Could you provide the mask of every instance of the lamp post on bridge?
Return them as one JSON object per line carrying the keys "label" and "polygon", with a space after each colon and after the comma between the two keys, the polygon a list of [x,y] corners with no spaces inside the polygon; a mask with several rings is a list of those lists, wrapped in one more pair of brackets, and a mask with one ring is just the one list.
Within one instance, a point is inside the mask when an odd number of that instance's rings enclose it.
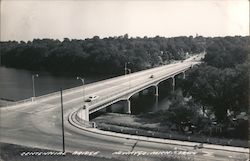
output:
{"label": "lamp post on bridge", "polygon": [[[78,77],[77,76],[77,80],[81,80],[82,84],[82,88],[83,98],[83,106],[84,108],[85,96],[85,92],[84,87],[85,83],[84,78]],[[81,113],[81,120],[82,118],[82,111]]]}
{"label": "lamp post on bridge", "polygon": [[[127,107],[128,110],[127,113],[131,114],[131,104],[129,99],[127,99],[127,104],[128,102]],[[130,85],[131,87],[130,80],[131,69],[126,69],[128,70],[129,84],[129,89],[127,90],[130,90]]]}
{"label": "lamp post on bridge", "polygon": [[[128,107],[128,113],[131,114],[131,104],[129,98],[127,101],[128,105],[127,109]],[[131,87],[130,80],[131,69],[127,69],[128,71],[129,76],[128,74],[129,78],[129,91],[130,89],[130,85]]]}
{"label": "lamp post on bridge", "polygon": [[38,77],[40,75],[36,74],[34,75],[32,75],[32,91],[33,95],[32,100],[33,102],[35,97],[36,97],[35,88],[35,77]]}
{"label": "lamp post on bridge", "polygon": [[129,78],[129,90],[130,88],[130,79],[131,69],[126,69],[128,70]]}
{"label": "lamp post on bridge", "polygon": [[128,71],[127,65],[131,63],[129,62],[125,62],[124,71],[126,76],[127,73],[127,69]]}

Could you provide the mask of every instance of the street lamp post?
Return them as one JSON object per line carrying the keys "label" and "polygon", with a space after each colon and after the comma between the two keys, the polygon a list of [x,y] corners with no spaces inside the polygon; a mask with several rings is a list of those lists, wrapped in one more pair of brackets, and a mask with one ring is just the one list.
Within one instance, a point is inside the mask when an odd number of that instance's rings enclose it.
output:
{"label": "street lamp post", "polygon": [[[85,95],[84,86],[85,83],[84,78],[78,77],[77,76],[77,80],[81,80],[82,84],[82,89],[83,93],[82,91],[83,95],[83,106],[84,108],[85,97],[84,99]],[[82,118],[82,111],[81,113],[81,120]]]}
{"label": "street lamp post", "polygon": [[40,75],[36,74],[34,75],[32,75],[32,88],[33,94],[32,101],[34,101],[35,96],[36,98],[35,87],[35,77],[38,77]]}
{"label": "street lamp post", "polygon": [[125,62],[125,67],[124,68],[125,76],[127,73],[127,69],[128,71],[127,65],[131,62]]}
{"label": "street lamp post", "polygon": [[131,69],[126,69],[128,70],[129,78],[129,90],[130,88],[130,79]]}

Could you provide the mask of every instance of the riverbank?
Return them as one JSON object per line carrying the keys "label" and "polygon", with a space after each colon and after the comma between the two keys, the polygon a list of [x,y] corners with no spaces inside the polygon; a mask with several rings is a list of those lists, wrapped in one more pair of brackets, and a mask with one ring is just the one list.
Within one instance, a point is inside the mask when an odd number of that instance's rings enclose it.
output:
{"label": "riverbank", "polygon": [[248,143],[247,140],[231,139],[221,138],[211,137],[200,134],[201,135],[187,133],[183,134],[177,131],[169,129],[170,128],[159,123],[150,123],[150,121],[146,119],[143,119],[137,116],[133,115],[122,114],[112,113],[108,113],[103,115],[102,115],[92,120],[92,121],[96,122],[98,128],[102,130],[122,133],[134,135],[145,136],[157,138],[169,139],[185,141],[190,141],[204,143],[223,145],[233,146],[244,147],[248,147]]}
{"label": "riverbank", "polygon": [[7,99],[1,98],[0,99],[0,108],[3,107],[11,105],[14,103],[14,100]]}

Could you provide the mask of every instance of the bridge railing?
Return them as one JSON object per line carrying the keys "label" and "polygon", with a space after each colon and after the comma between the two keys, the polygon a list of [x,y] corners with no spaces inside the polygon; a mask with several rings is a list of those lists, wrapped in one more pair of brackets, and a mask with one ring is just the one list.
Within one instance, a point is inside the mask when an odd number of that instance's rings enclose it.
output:
{"label": "bridge railing", "polygon": [[[40,102],[57,98],[61,97],[60,96],[60,91],[56,91],[49,94],[41,95],[43,96],[34,97],[22,100],[15,102],[11,102],[10,104],[6,104],[6,107],[9,106],[24,105],[22,104],[31,103]],[[123,75],[120,76],[111,78],[104,80],[103,80],[96,82],[84,85],[85,90],[93,87],[97,87],[99,84],[100,86],[103,85],[105,83],[109,84],[120,81],[122,79],[127,79],[127,77]],[[84,86],[78,86],[73,88],[65,89],[63,92],[65,93],[63,94],[64,96],[69,95],[75,93],[82,92],[82,87]],[[145,71],[138,71],[140,72],[131,73],[130,75],[131,79],[136,76],[141,76],[139,75],[145,74]],[[167,66],[158,66],[160,67],[152,68],[147,70],[147,73],[151,72],[155,70],[158,70],[162,68],[164,68]],[[169,65],[173,65],[175,64],[171,64]]]}
{"label": "bridge railing", "polygon": [[6,101],[5,106],[2,107],[4,107],[15,106],[20,104],[24,104],[31,103],[32,102],[32,98],[28,98],[28,99],[21,100],[19,101],[7,102]]}
{"label": "bridge railing", "polygon": [[148,82],[141,84],[141,85],[129,88],[129,90],[127,89],[123,89],[112,94],[113,95],[108,95],[104,97],[102,97],[98,100],[99,102],[95,104],[95,102],[90,102],[89,108],[91,112],[94,108],[102,105],[113,101],[116,100],[120,100],[120,98],[134,92],[146,87],[153,83],[157,82],[163,79],[165,80],[166,79],[173,77],[173,76],[183,72],[183,71],[187,71],[186,70],[191,67],[189,66],[188,66],[183,69],[181,69],[177,71],[172,72],[168,77],[163,76],[158,78],[157,80],[152,80]]}
{"label": "bridge railing", "polygon": [[[117,82],[121,80],[122,79],[127,79],[127,77],[123,75],[120,76],[111,78],[99,81],[84,85],[84,88],[87,89],[92,87],[96,87],[98,85],[102,86],[104,83],[108,83],[109,84],[117,81]],[[60,91],[59,91],[51,93],[33,98],[37,101],[42,101],[44,99],[53,99],[53,95],[55,97],[60,97]],[[74,93],[81,92],[82,90],[82,86],[79,86],[71,88],[63,90],[64,94],[64,95],[68,95]],[[130,77],[133,77],[138,76],[142,74],[145,74],[145,71],[140,71],[131,74]],[[147,72],[152,72],[154,70],[158,70],[160,68],[164,68],[167,66],[160,66],[155,68],[149,69],[148,68]]]}
{"label": "bridge railing", "polygon": [[87,120],[81,119],[76,113],[76,117],[75,117],[78,122],[79,123],[85,127],[93,128],[97,127],[96,126],[95,122],[85,121]]}
{"label": "bridge railing", "polygon": [[[60,95],[60,91],[56,91],[58,92],[55,92],[48,94],[36,97],[30,98],[16,102],[14,102],[6,106],[13,106],[20,105],[28,103],[38,102],[41,101],[41,102],[44,101],[56,98],[58,97],[59,99]],[[87,89],[96,87],[98,85],[104,85],[102,84],[106,83],[110,84],[113,83],[122,79],[127,79],[128,77],[127,77],[123,75],[120,76],[111,78],[104,80],[103,80],[96,82],[84,85],[84,88]],[[75,87],[64,90],[64,96],[69,95],[73,93],[81,92],[83,86],[77,86],[79,87]],[[152,71],[157,70],[158,70],[162,68],[164,69],[164,68],[175,65],[177,64],[170,64],[168,65],[160,66],[155,68],[147,69],[146,73],[154,72]],[[143,74],[145,74],[145,70],[141,71],[130,74],[130,79],[133,79],[133,77],[139,76]]]}
{"label": "bridge railing", "polygon": [[75,113],[76,118],[75,116],[74,118],[76,119],[77,123],[84,126],[84,127],[95,128],[96,127],[96,123],[95,122],[87,121],[83,119],[79,116],[81,112],[82,107],[78,109]]}

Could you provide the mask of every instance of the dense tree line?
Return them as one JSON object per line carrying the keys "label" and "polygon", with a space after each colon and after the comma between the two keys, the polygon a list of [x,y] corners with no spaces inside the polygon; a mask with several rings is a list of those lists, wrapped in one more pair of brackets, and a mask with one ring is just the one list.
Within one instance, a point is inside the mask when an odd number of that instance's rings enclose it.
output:
{"label": "dense tree line", "polygon": [[143,117],[148,117],[152,120],[156,120],[172,129],[174,124],[176,130],[184,133],[188,131],[193,133],[224,137],[244,139],[248,139],[248,121],[245,119],[237,117],[242,112],[248,112],[249,102],[249,61],[248,57],[250,53],[250,45],[249,37],[237,37],[224,37],[208,38],[206,41],[206,54],[204,59],[204,63],[198,66],[194,66],[192,70],[187,71],[187,76],[185,80],[181,79],[176,80],[180,84],[179,89],[171,93],[169,97],[170,104],[168,108],[148,114],[144,114]]}
{"label": "dense tree line", "polygon": [[248,112],[249,102],[248,103],[249,95],[249,63],[250,45],[249,37],[225,37],[223,38],[214,38],[207,46],[207,53],[204,59],[204,64],[190,71],[189,75],[183,83],[184,96],[193,98],[190,100],[196,103],[195,108],[198,105],[201,110],[206,113],[211,125],[211,122],[218,122],[217,126],[221,128],[221,132],[222,136],[227,136],[230,134],[228,130],[232,128],[234,133],[234,137],[238,137],[242,139],[247,139],[248,135],[248,121],[243,119],[236,119],[241,112]]}
{"label": "dense tree line", "polygon": [[249,37],[240,38],[240,37],[227,37],[223,38],[215,38],[211,44],[206,48],[207,53],[204,59],[205,63],[198,68],[192,70],[186,82],[185,80],[184,88],[193,98],[197,102],[201,103],[205,108],[209,108],[213,110],[218,121],[225,121],[227,118],[227,111],[230,110],[234,111],[237,114],[243,111],[247,112],[248,104],[248,72],[249,63],[247,60],[248,55],[250,52]]}
{"label": "dense tree line", "polygon": [[43,70],[55,72],[103,73],[108,74],[121,73],[123,70],[125,62],[130,62],[131,69],[134,71],[145,69],[159,65],[168,63],[171,59],[180,60],[185,58],[187,52],[190,54],[200,52],[204,50],[204,45],[205,39],[201,37],[182,37],[166,38],[157,36],[152,38],[143,37],[145,38],[129,38],[127,34],[123,36],[105,38],[101,39],[97,36],[90,39],[80,40],[70,40],[66,38],[62,41],[49,39],[35,39],[26,43],[21,41],[21,42],[10,41],[8,42],[1,42],[2,64],[9,67],[21,68],[35,70]]}

